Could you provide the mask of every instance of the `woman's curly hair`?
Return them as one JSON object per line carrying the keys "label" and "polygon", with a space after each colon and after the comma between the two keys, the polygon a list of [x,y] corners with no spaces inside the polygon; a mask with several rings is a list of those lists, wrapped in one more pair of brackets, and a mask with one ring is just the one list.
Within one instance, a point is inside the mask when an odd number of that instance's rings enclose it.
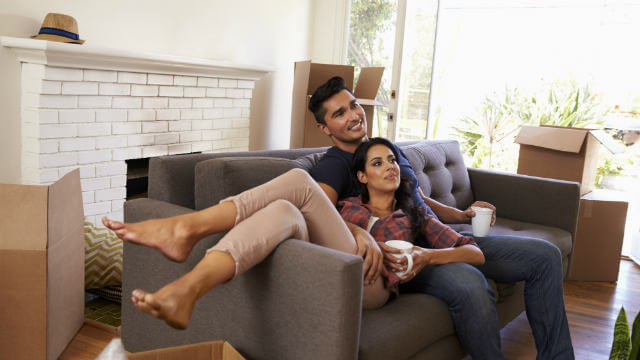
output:
{"label": "woman's curly hair", "polygon": [[[401,177],[400,185],[395,192],[396,205],[408,216],[411,228],[411,232],[414,242],[425,237],[424,230],[424,224],[426,217],[425,209],[415,203],[412,196],[412,187],[410,182],[406,177]],[[352,165],[352,179],[362,198],[363,203],[369,203],[369,193],[366,184],[361,183],[358,179],[357,175],[359,171],[365,172],[365,167],[367,158],[367,154],[370,148],[376,145],[383,145],[390,149],[396,160],[400,157],[396,148],[389,140],[379,137],[375,137],[359,145],[354,154]]]}

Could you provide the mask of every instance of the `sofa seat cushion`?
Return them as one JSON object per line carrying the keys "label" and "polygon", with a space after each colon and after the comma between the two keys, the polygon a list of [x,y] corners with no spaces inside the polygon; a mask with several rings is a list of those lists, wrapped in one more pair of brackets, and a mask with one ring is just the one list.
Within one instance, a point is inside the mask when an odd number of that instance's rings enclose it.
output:
{"label": "sofa seat cushion", "polygon": [[[401,294],[398,298],[391,300],[382,308],[374,310],[363,310],[360,335],[359,360],[380,359],[400,359],[409,358],[429,346],[449,336],[455,335],[455,329],[447,305],[442,301],[430,295],[422,294]],[[500,307],[503,296],[508,297],[519,291],[523,292],[523,282],[512,284],[495,283],[492,279],[488,279],[488,283],[497,295],[498,315],[501,316]],[[506,324],[511,318],[500,322]]]}
{"label": "sofa seat cushion", "polygon": [[[555,227],[546,226],[530,223],[497,217],[495,225],[490,230],[489,235],[508,235],[537,238],[546,240],[554,244],[559,248],[563,258],[569,255],[572,250],[572,239],[570,233]],[[452,224],[450,227],[459,232],[472,233],[471,224]]]}
{"label": "sofa seat cushion", "polygon": [[399,298],[392,300],[383,307],[376,310],[364,310],[362,316],[359,351],[359,359],[363,360],[378,359],[406,359],[417,353],[425,347],[445,337],[454,333],[454,327],[446,304],[432,296],[421,294],[402,294]]}

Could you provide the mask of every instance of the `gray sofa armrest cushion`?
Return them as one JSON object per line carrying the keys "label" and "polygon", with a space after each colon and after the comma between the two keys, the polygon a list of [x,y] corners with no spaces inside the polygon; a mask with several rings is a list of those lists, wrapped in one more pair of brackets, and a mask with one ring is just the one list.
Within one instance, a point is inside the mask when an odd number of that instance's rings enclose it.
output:
{"label": "gray sofa armrest cushion", "polygon": [[149,165],[149,176],[148,197],[168,202],[191,208],[195,208],[194,191],[194,173],[196,164],[203,161],[217,158],[246,157],[261,157],[295,159],[309,154],[320,153],[324,153],[327,148],[310,148],[287,150],[269,150],[242,152],[212,153],[201,153],[174,155],[151,158]]}
{"label": "gray sofa armrest cushion", "polygon": [[[137,311],[129,301],[123,302],[122,327],[123,340],[127,351],[143,351],[158,347],[175,346],[219,339],[227,340],[248,359],[356,359],[361,318],[362,274],[362,258],[297,240],[286,240],[263,262],[229,283],[216,287],[197,302],[189,327],[185,330],[174,330],[158,320]],[[155,290],[190,270],[201,258],[205,250],[215,242],[217,238],[207,238],[199,243],[185,263],[172,263],[154,250],[126,243],[125,250],[123,293],[127,294],[136,288]]]}
{"label": "gray sofa armrest cushion", "polygon": [[195,208],[199,210],[216,204],[223,199],[262,184],[294,168],[301,167],[297,161],[288,159],[264,157],[239,157],[237,158],[222,158],[203,161],[197,164],[195,170],[196,177],[195,184]]}
{"label": "gray sofa armrest cushion", "polygon": [[148,187],[148,197],[154,199],[163,201],[191,208],[195,207],[193,184],[194,184],[194,169],[196,164],[201,161],[208,159],[211,154],[188,154],[186,155],[158,157],[151,158],[149,164]]}
{"label": "gray sofa armrest cushion", "polygon": [[469,175],[475,200],[491,202],[497,209],[498,216],[505,218],[560,228],[570,233],[575,237],[575,231],[577,222],[580,193],[579,183],[573,182],[506,173],[485,170],[472,168],[468,168]]}
{"label": "gray sofa armrest cushion", "polygon": [[126,222],[137,222],[155,218],[163,218],[180,215],[192,212],[195,210],[186,207],[169,203],[168,202],[145,198],[137,199],[126,201],[124,205],[124,218]]}

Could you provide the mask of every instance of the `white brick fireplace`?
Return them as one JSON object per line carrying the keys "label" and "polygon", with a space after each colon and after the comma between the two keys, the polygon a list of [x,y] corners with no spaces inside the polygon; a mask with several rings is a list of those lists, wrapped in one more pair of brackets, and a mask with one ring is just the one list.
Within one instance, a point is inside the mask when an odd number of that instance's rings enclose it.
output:
{"label": "white brick fireplace", "polygon": [[138,52],[123,51],[80,45],[55,43],[29,39],[1,37],[2,45],[12,49],[21,63],[21,162],[22,184],[50,184],[77,167],[80,171],[86,220],[97,223],[104,214],[121,221],[126,196],[127,166],[125,160],[195,152],[220,152],[248,150],[250,105],[255,81],[268,72],[269,68]]}

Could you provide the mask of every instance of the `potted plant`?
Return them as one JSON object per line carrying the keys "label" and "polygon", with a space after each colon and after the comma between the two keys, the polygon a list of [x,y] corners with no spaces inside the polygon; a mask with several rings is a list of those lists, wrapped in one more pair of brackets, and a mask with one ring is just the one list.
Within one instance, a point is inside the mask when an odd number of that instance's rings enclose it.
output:
{"label": "potted plant", "polygon": [[614,339],[610,355],[610,360],[640,360],[640,312],[634,319],[631,335],[630,334],[628,322],[624,307],[622,307],[615,322],[614,331]]}

